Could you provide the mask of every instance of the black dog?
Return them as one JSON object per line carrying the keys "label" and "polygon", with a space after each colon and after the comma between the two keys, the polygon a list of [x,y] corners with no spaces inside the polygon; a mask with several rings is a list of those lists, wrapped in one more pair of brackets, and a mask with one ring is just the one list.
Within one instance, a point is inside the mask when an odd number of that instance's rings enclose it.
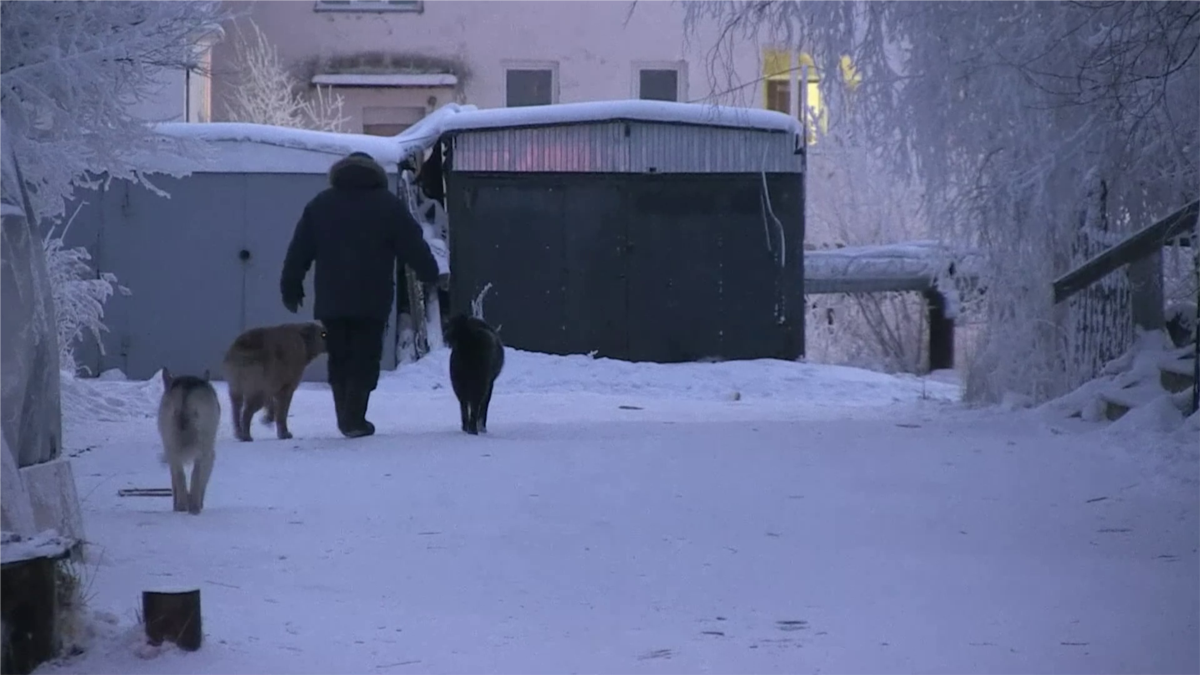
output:
{"label": "black dog", "polygon": [[487,433],[487,421],[494,383],[504,366],[504,346],[497,332],[483,320],[458,313],[447,323],[444,333],[445,340],[452,350],[449,368],[452,387],[460,403],[462,430],[469,434]]}

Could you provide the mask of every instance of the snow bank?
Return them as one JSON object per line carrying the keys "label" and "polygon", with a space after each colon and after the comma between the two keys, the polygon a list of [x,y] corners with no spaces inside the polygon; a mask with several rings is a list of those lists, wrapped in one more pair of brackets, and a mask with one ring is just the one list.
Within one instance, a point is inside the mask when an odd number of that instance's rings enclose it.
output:
{"label": "snow bank", "polygon": [[[1113,426],[1117,432],[1139,431],[1166,432],[1179,429],[1184,419],[1182,411],[1190,401],[1190,389],[1173,394],[1162,386],[1163,371],[1187,370],[1181,363],[1190,366],[1191,346],[1175,349],[1164,331],[1139,332],[1133,347],[1121,356],[1107,363],[1098,377],[1059,398],[1044,403],[1039,409],[1050,414],[1066,417],[1077,417],[1089,422],[1104,421],[1110,403],[1129,409]],[[1165,413],[1170,408],[1174,414]]]}
{"label": "snow bank", "polygon": [[169,138],[200,143],[204,150],[194,156],[182,157],[164,153],[138,160],[147,172],[183,175],[194,172],[294,173],[325,173],[336,159],[356,151],[368,153],[391,171],[407,157],[427,150],[439,137],[446,120],[475,108],[451,103],[440,108],[399,135],[388,137],[361,134],[328,132],[244,123],[165,123],[156,125],[157,132]]}
{"label": "snow bank", "polygon": [[106,371],[106,377],[99,379],[78,378],[63,370],[60,375],[63,418],[70,423],[105,422],[119,422],[155,418],[162,393],[161,375],[157,374],[145,381],[131,381],[114,377],[111,371]]}
{"label": "snow bank", "polygon": [[[766,359],[761,360],[671,364],[637,363],[579,355],[557,356],[507,348],[505,368],[497,384],[497,395],[574,393],[638,397],[644,399],[672,399],[714,401],[794,400],[812,408],[879,406],[922,397],[952,402],[960,397],[960,386],[944,377],[923,379],[912,375],[890,375],[856,368]],[[162,393],[160,374],[143,381],[126,381],[113,375],[105,380],[76,378],[63,372],[62,383],[64,419],[74,427],[95,422],[121,422],[153,419]],[[379,387],[381,393],[421,393],[449,390],[448,366],[449,350],[441,347],[417,361],[383,373]]]}
{"label": "snow bank", "polygon": [[[922,396],[943,400],[958,400],[958,385],[906,375],[890,375],[855,368],[766,359],[743,361],[668,364],[638,363],[579,355],[555,356],[507,348],[505,369],[497,382],[497,396],[513,393],[581,393],[717,401],[767,399],[802,399],[806,404],[824,407],[880,405]],[[381,379],[380,388],[392,392],[430,391],[448,387],[448,349],[435,350],[416,363],[405,365]]]}
{"label": "snow bank", "polygon": [[488,109],[466,112],[446,118],[441,131],[447,132],[468,130],[623,120],[675,123],[782,131],[799,135],[801,128],[797,119],[783,113],[767,110],[700,104],[639,100],[604,101]]}

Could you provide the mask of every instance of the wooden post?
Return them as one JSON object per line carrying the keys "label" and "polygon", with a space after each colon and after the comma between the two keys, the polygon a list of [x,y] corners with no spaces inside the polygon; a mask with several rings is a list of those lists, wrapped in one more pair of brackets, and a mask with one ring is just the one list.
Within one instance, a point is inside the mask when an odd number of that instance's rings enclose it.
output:
{"label": "wooden post", "polygon": [[1191,405],[1191,413],[1195,414],[1200,411],[1200,216],[1193,224],[1191,239],[1194,266],[1193,270],[1197,286],[1196,309],[1193,327],[1193,387]]}
{"label": "wooden post", "polygon": [[187,651],[196,651],[202,644],[201,600],[199,589],[182,591],[144,591],[142,595],[143,615],[146,636],[152,645],[159,645],[166,639]]}
{"label": "wooden post", "polygon": [[1164,310],[1163,277],[1163,262],[1161,248],[1149,255],[1130,263],[1127,272],[1130,288],[1133,324],[1144,331],[1155,331],[1164,329],[1166,324]]}
{"label": "wooden post", "polygon": [[946,298],[935,288],[924,291],[928,315],[929,345],[929,371],[948,369],[954,368],[954,320],[946,317]]}
{"label": "wooden post", "polygon": [[54,559],[42,557],[6,563],[1,567],[0,613],[3,617],[4,629],[2,672],[20,675],[32,672],[37,666],[54,657],[57,640],[56,611],[56,568]]}

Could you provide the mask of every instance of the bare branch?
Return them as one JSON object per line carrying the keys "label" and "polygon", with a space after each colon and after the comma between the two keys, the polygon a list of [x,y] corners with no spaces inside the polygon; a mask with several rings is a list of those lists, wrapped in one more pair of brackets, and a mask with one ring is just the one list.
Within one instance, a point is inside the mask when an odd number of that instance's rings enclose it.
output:
{"label": "bare branch", "polygon": [[315,87],[312,96],[306,96],[303,91],[304,87],[282,62],[277,49],[255,23],[249,20],[250,36],[243,33],[240,26],[236,29],[235,49],[238,79],[227,102],[228,117],[233,121],[328,131],[342,131],[349,120],[343,113],[343,97],[329,88]]}

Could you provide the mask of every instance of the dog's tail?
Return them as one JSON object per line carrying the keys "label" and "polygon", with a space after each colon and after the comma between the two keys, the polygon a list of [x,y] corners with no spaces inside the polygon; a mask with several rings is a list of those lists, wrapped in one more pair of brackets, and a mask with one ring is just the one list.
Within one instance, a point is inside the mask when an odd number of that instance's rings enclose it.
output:
{"label": "dog's tail", "polygon": [[196,395],[195,390],[184,390],[181,394],[179,404],[175,411],[175,418],[174,422],[177,433],[181,436],[186,436],[192,434],[197,430],[198,414],[195,403]]}
{"label": "dog's tail", "polygon": [[177,399],[170,419],[170,423],[175,436],[184,445],[189,445],[201,438],[213,435],[218,423],[219,410],[215,392],[210,386],[197,386],[195,387],[186,387],[176,393]]}

